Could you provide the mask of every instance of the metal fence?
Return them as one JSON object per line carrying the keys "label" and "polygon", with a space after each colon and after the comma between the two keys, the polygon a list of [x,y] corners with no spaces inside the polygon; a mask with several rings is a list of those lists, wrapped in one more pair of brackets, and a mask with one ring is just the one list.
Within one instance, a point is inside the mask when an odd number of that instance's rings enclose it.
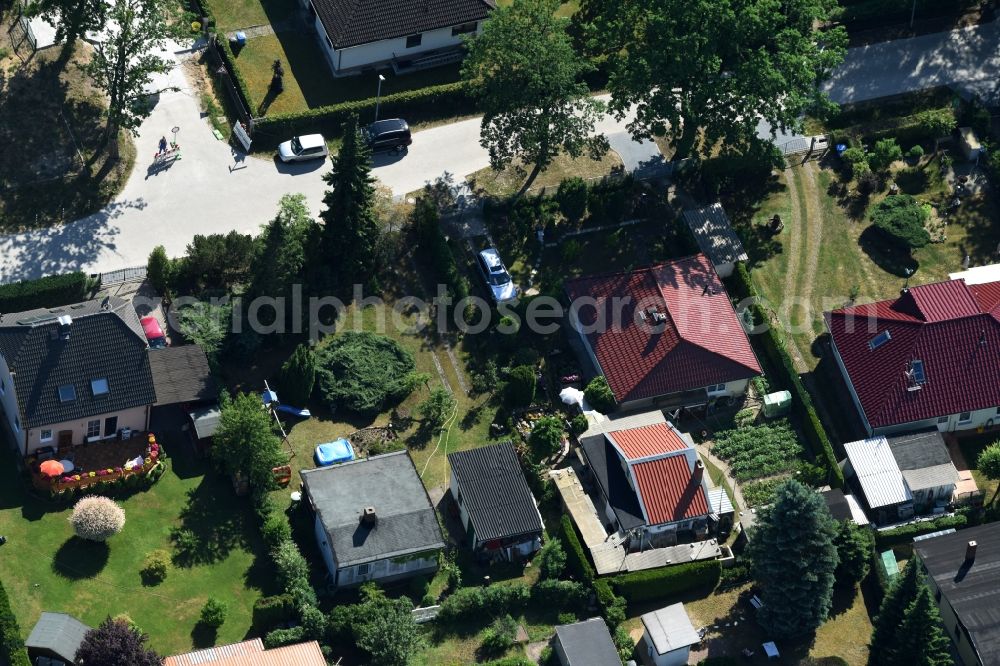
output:
{"label": "metal fence", "polygon": [[102,286],[106,286],[144,280],[147,275],[147,268],[144,266],[125,268],[114,271],[99,274],[96,276],[99,280]]}
{"label": "metal fence", "polygon": [[8,32],[12,47],[15,52],[19,52],[20,48],[25,45],[30,47],[32,54],[37,50],[37,40],[31,28],[29,20],[25,15],[23,3],[17,2],[12,9],[18,14],[8,30]]}

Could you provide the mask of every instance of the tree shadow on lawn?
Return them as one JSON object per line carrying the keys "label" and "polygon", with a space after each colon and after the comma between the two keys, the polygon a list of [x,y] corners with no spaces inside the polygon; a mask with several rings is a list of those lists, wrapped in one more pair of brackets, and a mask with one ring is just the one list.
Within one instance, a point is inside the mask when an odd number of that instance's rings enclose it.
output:
{"label": "tree shadow on lawn", "polygon": [[194,627],[190,633],[193,647],[200,649],[212,647],[216,644],[218,635],[217,628],[209,626],[200,621]]}
{"label": "tree shadow on lawn", "polygon": [[181,526],[173,529],[170,536],[174,550],[173,559],[175,566],[188,567],[200,564],[211,564],[223,560],[235,549],[250,549],[255,527],[249,506],[238,498],[222,477],[212,473],[205,476],[198,487],[188,491],[188,501],[180,515]]}
{"label": "tree shadow on lawn", "polygon": [[892,275],[903,278],[907,278],[913,275],[919,267],[919,262],[912,256],[908,250],[894,247],[874,226],[868,226],[859,237],[858,244],[866,255],[881,269]]}
{"label": "tree shadow on lawn", "polygon": [[107,564],[110,553],[109,543],[89,541],[74,535],[60,546],[53,559],[52,570],[59,576],[72,580],[79,580],[92,578],[99,574]]}

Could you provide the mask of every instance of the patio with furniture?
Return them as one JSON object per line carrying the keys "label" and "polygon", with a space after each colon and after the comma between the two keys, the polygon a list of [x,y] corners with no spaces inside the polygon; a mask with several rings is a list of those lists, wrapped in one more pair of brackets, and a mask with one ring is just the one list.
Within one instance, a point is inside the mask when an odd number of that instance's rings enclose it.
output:
{"label": "patio with furniture", "polygon": [[71,488],[82,488],[146,472],[158,463],[160,448],[153,433],[134,433],[128,440],[106,440],[69,447],[63,447],[37,455],[29,456],[24,460],[31,473],[33,485],[38,489],[58,492]]}

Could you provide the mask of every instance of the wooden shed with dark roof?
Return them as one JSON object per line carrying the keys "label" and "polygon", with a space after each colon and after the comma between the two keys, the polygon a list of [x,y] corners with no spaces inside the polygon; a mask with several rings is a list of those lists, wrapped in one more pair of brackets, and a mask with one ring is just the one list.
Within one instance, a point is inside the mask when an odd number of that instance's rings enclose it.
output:
{"label": "wooden shed with dark roof", "polygon": [[526,480],[516,453],[510,441],[447,455],[451,470],[450,491],[473,549],[509,561],[518,556],[527,556],[540,548],[543,528],[541,516]]}

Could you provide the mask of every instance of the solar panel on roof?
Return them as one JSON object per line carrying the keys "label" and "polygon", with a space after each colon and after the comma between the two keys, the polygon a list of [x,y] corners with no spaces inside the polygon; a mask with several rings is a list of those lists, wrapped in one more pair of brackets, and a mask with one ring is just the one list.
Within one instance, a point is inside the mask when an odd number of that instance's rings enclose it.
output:
{"label": "solar panel on roof", "polygon": [[875,350],[891,340],[891,334],[889,330],[885,330],[873,338],[868,343],[870,350]]}

